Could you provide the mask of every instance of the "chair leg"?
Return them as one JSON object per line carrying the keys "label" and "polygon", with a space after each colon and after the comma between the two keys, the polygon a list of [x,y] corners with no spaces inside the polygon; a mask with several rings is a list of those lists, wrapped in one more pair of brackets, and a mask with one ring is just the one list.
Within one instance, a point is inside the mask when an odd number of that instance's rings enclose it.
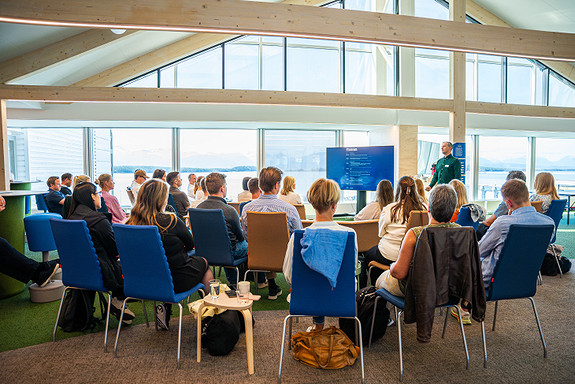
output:
{"label": "chair leg", "polygon": [[397,307],[396,310],[396,321],[398,329],[398,344],[399,352],[400,374],[400,382],[403,382],[403,365],[402,346],[402,342],[401,321],[401,315],[403,311],[401,310],[397,311]]}
{"label": "chair leg", "polygon": [[71,288],[66,287],[65,288],[62,294],[61,300],[58,311],[56,320],[53,331],[53,342],[57,341],[56,340],[56,335],[58,324],[60,317],[62,307],[64,298],[67,290]]}
{"label": "chair leg", "polygon": [[106,319],[105,339],[104,342],[104,348],[105,354],[107,351],[107,344],[108,334],[109,324],[110,314],[111,304],[112,298],[110,293],[109,292],[107,293],[108,297],[108,301]]}
{"label": "chair leg", "polygon": [[[290,343],[288,345],[288,350],[291,350],[291,345],[292,329],[293,319],[294,318],[290,317],[289,322],[289,335]],[[299,318],[296,318],[296,322],[299,322]]]}
{"label": "chair leg", "polygon": [[117,350],[119,339],[119,337],[122,325],[124,313],[126,305],[126,303],[128,299],[128,298],[129,297],[125,298],[122,305],[121,314],[119,321],[114,349],[114,357],[117,357]]}
{"label": "chair leg", "polygon": [[371,266],[370,266],[368,270],[367,283],[371,285],[372,287],[374,284],[371,280],[371,275],[372,269],[375,267]]}
{"label": "chair leg", "polygon": [[155,325],[155,330],[158,331],[158,326],[157,315],[156,308],[157,304],[155,300],[153,302],[154,323]]}
{"label": "chair leg", "polygon": [[[462,337],[466,359],[466,369],[469,370],[469,354],[466,340],[464,328],[462,319],[461,310],[459,306],[455,306],[456,309],[458,313],[459,321]],[[446,313],[446,317],[447,319],[447,315]]]}
{"label": "chair leg", "polygon": [[557,265],[559,270],[560,276],[561,279],[563,274],[562,272],[560,262],[560,257],[557,256],[555,248],[553,244],[551,246]]}
{"label": "chair leg", "polygon": [[181,303],[177,303],[179,308],[179,321],[178,338],[178,342],[177,361],[177,368],[180,369],[180,364],[181,344],[181,339],[182,325],[182,321],[183,309]]}
{"label": "chair leg", "polygon": [[[444,323],[442,335],[442,339],[443,338],[445,337],[447,322],[449,316],[448,315],[449,311],[446,310],[445,318]],[[441,310],[444,308],[440,308]]]}
{"label": "chair leg", "polygon": [[542,276],[540,270],[538,274],[537,283],[538,285],[542,285]]}
{"label": "chair leg", "polygon": [[[218,270],[217,276],[218,278],[221,277],[222,269],[221,265],[220,267],[219,265]],[[214,267],[214,271],[215,273],[215,269]]]}
{"label": "chair leg", "polygon": [[[282,383],[281,382],[281,378],[282,368],[283,359],[285,344],[286,326],[289,318],[290,322],[290,329],[291,327],[291,315],[288,315],[284,320],[281,349],[280,354],[280,360],[278,376],[278,384]],[[290,332],[291,334],[291,329]]]}
{"label": "chair leg", "polygon": [[239,268],[237,267],[235,267],[236,271],[236,287],[240,280],[239,279],[240,274],[239,273]]}
{"label": "chair leg", "polygon": [[494,312],[494,316],[492,328],[492,331],[495,331],[496,321],[498,306],[498,301],[496,301],[495,304]]}
{"label": "chair leg", "polygon": [[[368,343],[368,348],[371,348],[372,339],[374,326],[376,314],[378,300],[381,298],[378,296],[376,296],[373,312],[372,314],[370,331]],[[387,324],[384,325],[387,326]]]}
{"label": "chair leg", "polygon": [[[360,351],[361,364],[362,378],[362,383],[365,383],[364,362],[364,355],[362,335],[361,323],[358,317],[354,317],[355,321],[356,321],[357,327],[359,330],[359,337],[356,336],[356,340],[359,339]],[[372,323],[373,325],[373,320]]]}
{"label": "chair leg", "polygon": [[[140,301],[142,302],[144,316],[145,318],[146,325],[149,329],[149,323],[146,309],[145,302],[144,300]],[[154,311],[155,313],[155,309],[154,307]]]}
{"label": "chair leg", "polygon": [[485,325],[484,321],[481,321],[482,338],[484,357],[484,368],[487,368],[487,357],[486,340],[485,329]]}
{"label": "chair leg", "polygon": [[540,323],[540,322],[536,308],[534,301],[532,297],[528,297],[531,302],[534,313],[539,331],[540,336],[544,351],[544,358],[548,357],[547,356],[547,350],[545,341]]}

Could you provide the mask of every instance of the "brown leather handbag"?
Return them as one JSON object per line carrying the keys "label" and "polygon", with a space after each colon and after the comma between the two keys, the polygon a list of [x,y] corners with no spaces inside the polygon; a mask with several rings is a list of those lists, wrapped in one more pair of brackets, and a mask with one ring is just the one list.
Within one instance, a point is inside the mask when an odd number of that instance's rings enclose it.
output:
{"label": "brown leather handbag", "polygon": [[296,333],[291,339],[292,352],[295,359],[309,366],[324,369],[338,369],[353,365],[359,354],[359,347],[355,346],[346,334],[341,329],[334,327],[330,327],[320,331],[302,332]]}

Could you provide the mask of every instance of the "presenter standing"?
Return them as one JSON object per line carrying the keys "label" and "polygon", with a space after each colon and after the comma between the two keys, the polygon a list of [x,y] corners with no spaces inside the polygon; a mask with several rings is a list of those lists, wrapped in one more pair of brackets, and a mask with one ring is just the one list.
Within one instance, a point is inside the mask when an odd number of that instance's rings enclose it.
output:
{"label": "presenter standing", "polygon": [[428,191],[437,184],[446,184],[454,179],[461,180],[461,162],[452,155],[453,143],[446,141],[442,143],[441,150],[445,158],[438,159],[435,172],[429,185],[426,189]]}

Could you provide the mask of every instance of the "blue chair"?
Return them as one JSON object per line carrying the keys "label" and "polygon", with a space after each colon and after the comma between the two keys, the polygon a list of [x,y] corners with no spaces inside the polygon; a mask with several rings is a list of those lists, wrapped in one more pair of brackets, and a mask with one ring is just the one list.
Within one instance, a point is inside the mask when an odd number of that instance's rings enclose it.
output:
{"label": "blue chair", "polygon": [[[554,244],[556,240],[556,235],[558,227],[563,215],[567,201],[566,199],[560,199],[558,200],[552,200],[548,209],[546,215],[550,217],[554,220],[555,224],[555,231],[551,240],[549,244]],[[555,252],[555,248],[552,248],[557,264],[559,271],[561,279],[562,277],[562,272],[559,259],[560,259]]]}
{"label": "blue chair", "polygon": [[173,194],[170,193],[168,196],[168,205],[169,205],[173,208],[177,215],[178,212],[176,204],[174,199]]}
{"label": "blue chair", "polygon": [[48,208],[45,201],[45,196],[48,194],[44,193],[40,193],[42,194],[38,194],[34,195],[35,197],[36,204],[37,208],[39,211],[48,212]]}
{"label": "blue chair", "polygon": [[[537,279],[546,251],[550,239],[554,229],[553,225],[524,225],[514,224],[511,225],[492,276],[491,282],[486,292],[486,301],[495,301],[494,317],[492,331],[495,331],[498,302],[502,300],[528,298],[531,302],[544,351],[544,358],[548,356],[545,342],[533,297],[536,293]],[[482,328],[484,344],[484,366],[487,366],[487,356],[484,327],[482,322]]]}
{"label": "blue chair", "polygon": [[119,254],[122,262],[122,269],[124,277],[124,291],[126,298],[123,303],[119,326],[117,332],[114,350],[114,355],[117,356],[117,349],[126,302],[130,298],[145,300],[160,301],[179,305],[179,312],[178,348],[177,355],[178,370],[180,366],[182,317],[182,306],[180,302],[188,297],[198,290],[204,288],[203,284],[198,284],[189,290],[181,293],[175,293],[171,274],[157,226],[135,226],[119,224],[112,224]]}
{"label": "blue chair", "polygon": [[288,316],[284,320],[278,382],[281,382],[281,376],[287,323],[290,323],[289,335],[291,340],[291,327],[293,317],[325,316],[330,317],[352,318],[357,322],[356,337],[359,341],[361,362],[362,382],[365,382],[362,338],[357,336],[362,334],[360,321],[357,317],[356,301],[355,264],[355,256],[354,252],[355,242],[355,233],[349,233],[339,274],[337,280],[336,289],[332,288],[328,280],[322,275],[310,269],[304,262],[301,255],[301,241],[304,231],[296,230],[293,235],[294,241],[292,275],[292,291]]}
{"label": "blue chair", "polygon": [[224,216],[222,210],[218,209],[206,209],[188,208],[189,218],[195,246],[195,255],[203,257],[208,261],[209,265],[216,266],[231,267],[236,269],[237,282],[240,282],[238,266],[248,260],[248,256],[233,260],[232,253],[231,244]]}
{"label": "blue chair", "polygon": [[465,226],[472,227],[476,230],[477,230],[479,223],[479,221],[476,222],[472,220],[471,215],[471,211],[469,207],[462,206],[460,210],[456,223],[460,225],[461,226]]}
{"label": "blue chair", "polygon": [[102,292],[108,294],[108,304],[106,316],[106,324],[104,346],[104,351],[107,352],[107,344],[111,296],[104,284],[98,258],[95,250],[85,221],[81,220],[67,220],[56,218],[50,218],[50,224],[60,259],[60,263],[62,267],[62,279],[63,283],[66,287],[63,292],[53,333],[53,341],[56,342],[56,333],[65,293],[69,289],[82,289]]}
{"label": "blue chair", "polygon": [[42,213],[40,214],[36,214],[30,215],[24,218],[24,225],[29,248],[32,252],[42,252],[42,257],[44,262],[49,261],[49,252],[56,250],[56,246],[52,232],[50,221],[51,218],[57,218],[62,219],[61,215],[53,213]]}

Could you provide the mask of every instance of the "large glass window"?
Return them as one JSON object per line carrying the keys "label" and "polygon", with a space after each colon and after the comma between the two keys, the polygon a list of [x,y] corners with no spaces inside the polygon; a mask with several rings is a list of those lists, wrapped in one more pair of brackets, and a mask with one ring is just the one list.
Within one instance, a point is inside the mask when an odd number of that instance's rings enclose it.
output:
{"label": "large glass window", "polygon": [[256,90],[260,88],[259,73],[259,37],[255,36],[248,36],[233,41],[229,43],[225,44],[225,61],[224,65],[225,71],[225,87],[229,89],[237,89]]}
{"label": "large glass window", "polygon": [[526,137],[517,137],[501,136],[497,137],[489,136],[479,136],[479,173],[478,196],[481,199],[501,199],[500,189],[504,182],[509,171],[514,170],[521,170],[526,173],[527,156],[528,150],[528,141]]}
{"label": "large glass window", "polygon": [[549,106],[575,107],[575,85],[561,78],[555,73],[551,72],[549,78]]}
{"label": "large glass window", "polygon": [[113,176],[115,183],[114,195],[118,198],[121,205],[129,206],[130,202],[125,189],[132,184],[133,178],[133,172],[137,169],[144,169],[151,178],[154,169],[163,169],[167,172],[171,171],[172,154],[171,135],[171,129],[111,129],[113,165]]}
{"label": "large glass window", "polygon": [[442,51],[426,49],[421,49],[417,48],[415,51],[415,96],[429,98],[450,98],[450,68],[449,53],[446,51]]}
{"label": "large glass window", "polygon": [[536,138],[536,172],[551,172],[555,179],[556,184],[560,186],[566,186],[575,187],[575,163],[571,155],[575,146],[575,139],[564,138],[560,139],[546,138]]}
{"label": "large glass window", "polygon": [[179,63],[176,67],[176,83],[178,88],[222,88],[222,48],[219,46],[194,56],[187,60]]}
{"label": "large glass window", "polygon": [[273,166],[277,167],[283,171],[285,176],[293,176],[296,180],[296,192],[300,194],[303,200],[306,200],[306,192],[314,181],[318,179],[326,176],[326,148],[335,146],[335,131],[323,131],[265,130],[265,166]]}
{"label": "large glass window", "polygon": [[182,183],[181,191],[188,192],[188,174],[194,173],[198,176],[205,176],[212,172],[219,172],[225,174],[228,188],[227,198],[237,202],[237,196],[242,190],[242,178],[247,177],[257,177],[257,130],[235,130],[181,129],[180,134],[180,140]]}
{"label": "large glass window", "polygon": [[156,88],[158,85],[158,78],[157,71],[155,71],[148,74],[138,78],[130,82],[123,85],[123,87],[130,87],[151,88]]}
{"label": "large glass window", "polygon": [[449,9],[445,6],[441,4],[436,1],[430,0],[414,0],[414,16],[444,20],[449,20]]}
{"label": "large glass window", "polygon": [[541,66],[536,64],[530,60],[518,58],[508,58],[507,89],[507,103],[534,105],[543,105],[543,71]]}
{"label": "large glass window", "polygon": [[287,38],[288,49],[287,58],[287,91],[328,92],[341,92],[340,57],[341,42],[324,40],[292,38]]}
{"label": "large glass window", "polygon": [[395,49],[391,46],[357,43],[346,43],[345,48],[345,93],[380,95],[394,95],[394,61]]}
{"label": "large glass window", "polygon": [[478,101],[502,103],[502,76],[503,58],[498,56],[482,55],[478,55],[478,78],[477,82],[478,94]]}

